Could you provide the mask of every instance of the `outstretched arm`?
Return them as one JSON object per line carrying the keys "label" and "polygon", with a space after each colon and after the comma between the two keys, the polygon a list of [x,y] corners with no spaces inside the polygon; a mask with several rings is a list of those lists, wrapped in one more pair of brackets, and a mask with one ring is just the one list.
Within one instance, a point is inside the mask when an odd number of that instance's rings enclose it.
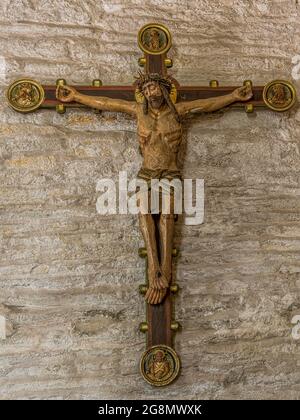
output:
{"label": "outstretched arm", "polygon": [[134,115],[136,115],[136,102],[132,101],[128,101],[119,99],[114,99],[106,97],[98,96],[91,96],[82,94],[78,92],[74,87],[66,86],[58,86],[56,91],[56,95],[57,99],[63,102],[77,102],[88,106],[92,108],[101,110],[105,111],[122,112]]}
{"label": "outstretched arm", "polygon": [[246,101],[252,97],[252,92],[251,87],[247,86],[243,86],[236,89],[229,94],[221,96],[204,99],[200,99],[192,101],[180,102],[176,104],[176,108],[178,112],[181,116],[187,115],[188,113],[199,112],[209,112],[213,111],[218,110],[234,102],[239,101]]}

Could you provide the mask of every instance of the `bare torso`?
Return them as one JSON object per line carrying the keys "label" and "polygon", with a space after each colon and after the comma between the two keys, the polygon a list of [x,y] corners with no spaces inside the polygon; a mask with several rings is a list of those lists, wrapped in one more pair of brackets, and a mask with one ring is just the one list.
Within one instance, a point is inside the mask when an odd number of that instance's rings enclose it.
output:
{"label": "bare torso", "polygon": [[182,127],[180,123],[178,123],[170,108],[166,104],[158,110],[153,110],[149,107],[148,115],[144,115],[142,105],[139,106],[137,111],[138,133],[140,147],[144,159],[141,167],[153,170],[166,169],[173,170],[177,170],[177,156],[182,137]]}

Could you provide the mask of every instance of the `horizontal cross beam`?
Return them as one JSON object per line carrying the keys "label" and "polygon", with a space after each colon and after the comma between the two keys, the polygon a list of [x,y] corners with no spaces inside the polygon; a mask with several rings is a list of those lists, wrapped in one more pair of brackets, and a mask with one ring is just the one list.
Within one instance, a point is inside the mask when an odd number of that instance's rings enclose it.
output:
{"label": "horizontal cross beam", "polygon": [[[211,81],[209,85],[217,85],[215,86],[181,86],[177,83],[177,102],[190,100],[203,99],[225,95],[231,92],[239,86],[218,86],[218,81]],[[101,85],[101,81],[99,80],[93,82],[101,86],[94,86],[83,85],[79,86],[75,85],[73,87],[79,92],[86,95],[96,96],[100,96],[131,101],[135,101],[135,86],[123,86],[117,85],[113,86],[105,85]],[[39,106],[31,111],[33,111],[39,108],[54,109],[61,113],[65,112],[66,108],[87,108],[86,106],[75,102],[67,103],[63,103],[58,100],[55,93],[56,91],[57,85],[40,85],[43,92],[43,99]],[[243,108],[248,112],[252,112],[255,107],[263,107],[268,108],[269,106],[265,101],[263,95],[265,86],[252,86],[253,97],[246,102],[236,102],[228,107],[237,108]],[[62,85],[66,82],[62,79],[57,82]],[[247,81],[243,84],[250,83],[252,82]],[[23,112],[26,112],[25,107]],[[22,109],[18,110],[22,112]]]}

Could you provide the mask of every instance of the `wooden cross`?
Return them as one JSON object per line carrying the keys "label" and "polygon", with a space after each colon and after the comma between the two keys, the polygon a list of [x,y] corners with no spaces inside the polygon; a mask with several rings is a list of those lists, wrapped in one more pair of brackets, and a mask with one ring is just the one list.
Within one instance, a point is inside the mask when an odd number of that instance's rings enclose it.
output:
{"label": "wooden cross", "polygon": [[[147,304],[146,321],[141,322],[139,329],[147,335],[147,348],[141,359],[141,372],[145,380],[151,384],[157,386],[167,385],[177,377],[180,366],[180,361],[173,347],[173,335],[180,327],[179,323],[173,318],[173,297],[178,291],[178,286],[173,278],[163,303],[157,305]],[[15,110],[21,112],[30,112],[40,109],[53,109],[60,113],[65,113],[67,108],[85,108],[86,106],[75,102],[63,103],[56,98],[56,87],[66,85],[65,79],[58,79],[55,85],[41,85],[37,82],[29,79],[22,79],[14,82],[10,85],[7,95],[10,106]],[[172,60],[166,56],[172,44],[171,35],[167,28],[159,24],[147,24],[139,31],[138,40],[139,46],[144,53],[143,57],[139,59],[139,65],[143,67],[146,74],[156,73],[164,77],[167,76],[167,69],[172,67]],[[296,101],[296,95],[295,90],[291,83],[281,80],[275,80],[268,83],[264,86],[252,86],[251,80],[245,80],[244,85],[251,87],[253,94],[252,98],[245,102],[237,102],[228,106],[238,108],[243,107],[247,113],[253,112],[254,108],[265,107],[275,111],[284,111],[290,109]],[[215,97],[225,95],[233,91],[238,86],[219,86],[218,81],[213,80],[209,83],[209,87],[203,86],[182,86],[173,78],[174,87],[173,96],[173,102],[190,101]],[[136,86],[103,86],[100,80],[94,80],[91,86],[74,86],[78,92],[87,95],[134,101],[138,99]],[[139,249],[139,255],[147,260],[147,253],[146,248]],[[145,285],[140,285],[140,293],[146,294],[148,286],[147,281]],[[179,252],[174,248],[172,254],[174,258]]]}

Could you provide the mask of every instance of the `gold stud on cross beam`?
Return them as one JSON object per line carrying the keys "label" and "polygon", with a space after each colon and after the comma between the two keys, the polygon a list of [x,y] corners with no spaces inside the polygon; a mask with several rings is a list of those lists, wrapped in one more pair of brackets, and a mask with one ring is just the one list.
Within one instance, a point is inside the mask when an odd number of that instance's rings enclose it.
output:
{"label": "gold stud on cross beam", "polygon": [[179,289],[179,288],[178,284],[172,284],[171,286],[170,284],[170,289],[171,293],[175,294],[178,293]]}
{"label": "gold stud on cross beam", "polygon": [[64,114],[66,112],[66,108],[64,104],[57,104],[56,107],[56,112],[60,114]]}
{"label": "gold stud on cross beam", "polygon": [[64,79],[57,79],[56,82],[56,86],[62,86],[66,85],[66,80]]}
{"label": "gold stud on cross beam", "polygon": [[177,248],[173,248],[172,251],[172,255],[173,257],[177,257],[179,254],[179,250]]}
{"label": "gold stud on cross beam", "polygon": [[216,88],[220,85],[219,84],[218,80],[212,80],[209,82],[209,86],[212,88]]}
{"label": "gold stud on cross beam", "polygon": [[138,64],[140,67],[144,67],[146,63],[146,58],[144,57],[142,57],[138,59]]}
{"label": "gold stud on cross beam", "polygon": [[173,62],[172,59],[168,58],[167,57],[164,61],[165,65],[167,68],[171,68],[173,66]]}
{"label": "gold stud on cross beam", "polygon": [[177,332],[181,327],[182,326],[178,323],[180,322],[174,321],[173,322],[172,320],[171,325],[170,327],[172,331]]}
{"label": "gold stud on cross beam", "polygon": [[148,326],[147,322],[141,322],[139,326],[140,333],[141,332],[146,333],[148,330]]}
{"label": "gold stud on cross beam", "polygon": [[148,286],[146,284],[142,284],[140,285],[139,286],[139,293],[143,295],[146,294],[147,290],[148,290]]}
{"label": "gold stud on cross beam", "polygon": [[245,112],[248,113],[253,113],[254,111],[254,105],[251,103],[247,103],[245,106]]}
{"label": "gold stud on cross beam", "polygon": [[102,81],[99,79],[94,79],[92,82],[92,86],[95,87],[101,87],[102,85]]}
{"label": "gold stud on cross beam", "polygon": [[146,258],[147,256],[147,252],[146,248],[142,247],[143,248],[139,248],[138,253],[141,258]]}

